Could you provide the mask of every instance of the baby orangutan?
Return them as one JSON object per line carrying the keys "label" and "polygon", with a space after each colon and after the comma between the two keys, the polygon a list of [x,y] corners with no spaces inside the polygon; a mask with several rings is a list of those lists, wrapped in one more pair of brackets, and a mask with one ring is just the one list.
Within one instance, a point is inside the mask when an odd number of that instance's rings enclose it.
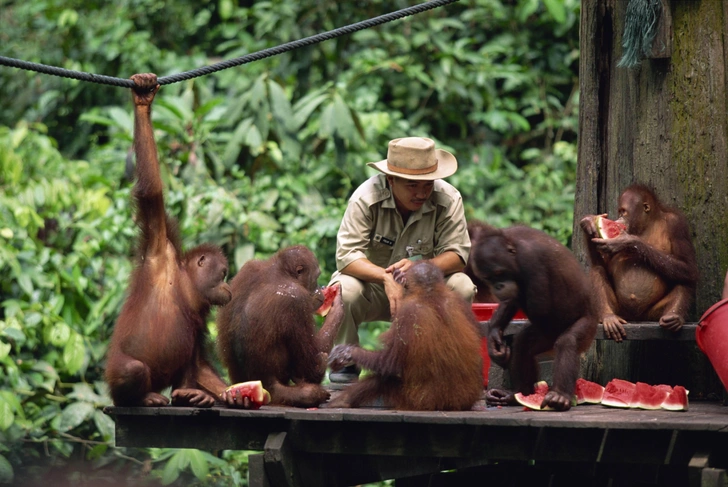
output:
{"label": "baby orangutan", "polygon": [[403,296],[393,317],[390,329],[381,335],[382,351],[369,351],[354,345],[338,345],[330,352],[329,363],[331,370],[339,370],[354,363],[372,373],[349,387],[324,407],[351,407],[372,406],[381,399],[384,407],[402,410],[470,410],[482,393],[482,376],[479,336],[475,319],[469,304],[446,286],[442,272],[434,265],[426,261],[418,261],[406,271],[394,270],[394,280],[402,286]]}

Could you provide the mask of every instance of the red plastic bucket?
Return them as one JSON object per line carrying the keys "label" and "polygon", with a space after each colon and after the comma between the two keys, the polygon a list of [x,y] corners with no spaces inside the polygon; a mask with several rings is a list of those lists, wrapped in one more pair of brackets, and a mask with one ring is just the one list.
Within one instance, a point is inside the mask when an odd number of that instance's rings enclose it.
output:
{"label": "red plastic bucket", "polygon": [[[488,321],[492,316],[499,305],[499,303],[472,303],[472,309],[478,321]],[[527,317],[523,311],[519,309],[514,316],[512,320],[527,320]]]}
{"label": "red plastic bucket", "polygon": [[723,299],[709,308],[701,317],[696,330],[696,341],[700,349],[708,358],[724,386],[728,391],[728,299]]}
{"label": "red plastic bucket", "polygon": [[[499,304],[500,303],[472,303],[472,309],[478,321],[488,321],[492,316]],[[490,362],[487,346],[487,337],[483,337],[481,340],[481,353],[483,364],[483,383],[484,387],[487,387],[489,374]],[[527,320],[527,316],[519,309],[512,320]]]}

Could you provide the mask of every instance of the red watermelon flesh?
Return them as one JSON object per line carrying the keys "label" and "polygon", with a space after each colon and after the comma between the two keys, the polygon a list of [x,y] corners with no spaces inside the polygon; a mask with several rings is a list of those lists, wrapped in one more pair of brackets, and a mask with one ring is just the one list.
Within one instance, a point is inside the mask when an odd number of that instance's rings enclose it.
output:
{"label": "red watermelon flesh", "polygon": [[653,410],[662,408],[661,406],[673,389],[669,386],[654,386],[641,382],[637,382],[632,400],[629,407]]}
{"label": "red watermelon flesh", "polygon": [[613,221],[601,216],[597,216],[595,219],[595,225],[597,229],[598,236],[603,239],[609,239],[614,238],[626,231],[626,225],[616,221]]}
{"label": "red watermelon flesh", "polygon": [[[548,390],[548,384],[544,381],[540,381],[534,385],[534,393],[526,396],[519,392],[515,394],[515,400],[525,408],[523,409],[542,410],[541,405]],[[546,406],[544,410],[552,409],[550,407]]]}
{"label": "red watermelon flesh", "polygon": [[675,411],[688,411],[688,397],[689,391],[682,386],[679,385],[674,387],[672,391],[663,402],[661,406],[664,409]]}
{"label": "red watermelon flesh", "polygon": [[613,379],[606,385],[603,397],[601,403],[606,406],[625,408],[630,407],[636,386],[635,384],[625,380],[617,379]]}
{"label": "red watermelon flesh", "polygon": [[259,409],[261,406],[269,403],[271,399],[270,393],[265,389],[263,387],[261,381],[249,381],[247,382],[237,383],[230,386],[226,389],[226,392],[231,392],[237,396],[248,397],[251,402],[252,409]]}
{"label": "red watermelon flesh", "polygon": [[594,404],[600,404],[604,394],[605,388],[599,384],[580,378],[576,382],[575,395],[576,393],[576,404],[581,404],[585,403]]}
{"label": "red watermelon flesh", "polygon": [[335,284],[331,286],[326,286],[321,289],[322,293],[324,297],[324,300],[320,307],[317,309],[315,313],[325,317],[329,312],[338,293],[339,288],[339,284]]}

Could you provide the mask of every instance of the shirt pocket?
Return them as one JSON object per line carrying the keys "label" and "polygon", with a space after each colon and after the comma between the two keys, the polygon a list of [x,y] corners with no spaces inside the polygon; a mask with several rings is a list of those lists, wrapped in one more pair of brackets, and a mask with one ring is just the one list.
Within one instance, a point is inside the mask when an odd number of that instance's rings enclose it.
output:
{"label": "shirt pocket", "polygon": [[393,252],[393,246],[389,245],[373,240],[371,242],[368,258],[372,263],[381,267],[385,267],[389,265],[389,261]]}
{"label": "shirt pocket", "polygon": [[433,243],[428,239],[418,240],[406,246],[405,249],[408,255],[408,258],[416,260],[416,259],[423,258],[428,259],[433,257]]}

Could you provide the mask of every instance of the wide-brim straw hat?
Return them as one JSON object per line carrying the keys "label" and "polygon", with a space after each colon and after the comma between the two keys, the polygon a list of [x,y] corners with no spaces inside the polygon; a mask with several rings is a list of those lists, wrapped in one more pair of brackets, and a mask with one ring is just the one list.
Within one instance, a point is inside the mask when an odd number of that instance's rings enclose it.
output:
{"label": "wide-brim straw hat", "polygon": [[434,141],[428,138],[420,137],[408,137],[391,140],[388,145],[387,159],[377,162],[370,162],[366,164],[388,175],[414,180],[431,180],[445,178],[455,173],[457,169],[457,159],[450,153],[441,149],[435,149]]}

